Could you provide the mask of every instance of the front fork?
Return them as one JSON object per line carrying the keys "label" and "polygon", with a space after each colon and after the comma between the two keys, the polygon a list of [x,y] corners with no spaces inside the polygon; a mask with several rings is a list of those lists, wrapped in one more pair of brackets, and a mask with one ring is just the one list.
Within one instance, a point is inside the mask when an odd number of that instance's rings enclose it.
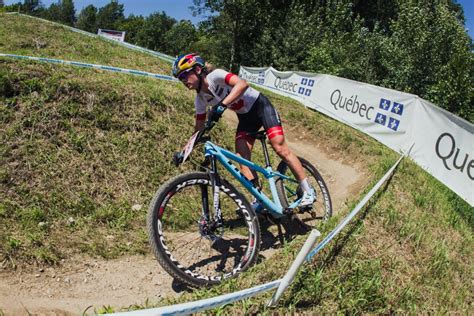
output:
{"label": "front fork", "polygon": [[[219,196],[220,188],[221,185],[219,176],[217,170],[216,158],[214,156],[210,156],[209,158],[205,160],[210,161],[210,168],[209,175],[211,183],[212,193],[213,198],[212,203],[214,211],[214,218],[212,218],[211,213],[209,209],[209,204],[208,185],[201,185],[201,189],[202,209],[203,212],[200,225],[201,233],[206,237],[210,237],[213,241],[219,237],[215,235],[219,229],[223,227],[223,222]],[[222,235],[222,231],[217,234]]]}

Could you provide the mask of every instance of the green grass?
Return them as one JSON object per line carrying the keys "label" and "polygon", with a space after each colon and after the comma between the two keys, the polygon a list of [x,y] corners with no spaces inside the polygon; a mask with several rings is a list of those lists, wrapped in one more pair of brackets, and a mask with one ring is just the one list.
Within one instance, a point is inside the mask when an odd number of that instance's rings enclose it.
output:
{"label": "green grass", "polygon": [[[193,129],[193,94],[175,83],[93,70],[0,58],[0,259],[11,267],[33,263],[57,265],[60,260],[78,253],[112,258],[127,254],[150,253],[144,228],[148,204],[159,185],[171,177],[193,167],[190,163],[177,170],[171,163],[172,154],[182,146]],[[443,185],[407,158],[398,168],[391,180],[351,224],[303,269],[276,309],[265,308],[270,293],[211,311],[224,314],[247,313],[468,313],[472,310],[473,250],[474,210]],[[23,17],[0,15],[0,52],[68,59],[169,74],[169,65],[155,58]],[[265,92],[281,113],[285,127],[317,142],[349,164],[361,162],[370,185],[366,190],[348,200],[344,209],[338,211],[338,215],[320,228],[323,236],[332,230],[342,218],[393,164],[398,155],[365,135],[310,110],[287,98]],[[147,303],[147,307],[215,296],[281,278],[305,240],[300,237],[287,244],[270,259],[262,262],[239,278],[209,289],[202,289],[175,299]],[[227,148],[233,148],[233,130],[220,122],[213,135],[216,142]],[[121,309],[119,307],[105,307],[102,312]],[[136,204],[143,205],[139,211],[131,207]],[[256,161],[262,160],[261,154],[256,154]]]}

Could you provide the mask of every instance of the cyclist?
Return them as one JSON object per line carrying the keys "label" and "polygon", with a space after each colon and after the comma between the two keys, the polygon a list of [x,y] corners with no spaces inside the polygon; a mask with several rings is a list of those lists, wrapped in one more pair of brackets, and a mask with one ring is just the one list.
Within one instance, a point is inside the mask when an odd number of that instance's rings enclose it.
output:
{"label": "cyclist", "polygon": [[[303,168],[300,162],[287,145],[279,116],[276,110],[270,102],[263,94],[249,86],[247,82],[236,75],[221,69],[212,70],[198,54],[191,53],[180,55],[175,59],[172,70],[174,77],[178,78],[188,89],[196,91],[195,104],[195,131],[203,129],[206,119],[206,110],[208,105],[213,106],[209,112],[209,119],[217,121],[221,115],[216,110],[219,105],[236,112],[239,121],[236,133],[235,145],[237,154],[250,161],[252,150],[255,140],[249,133],[257,132],[263,126],[272,147],[275,151],[288,165],[300,184],[303,194],[300,206],[310,206],[314,201],[315,193],[308,181]],[[256,187],[260,188],[256,173],[246,166],[240,165],[241,171]],[[258,206],[254,200],[253,207]]]}

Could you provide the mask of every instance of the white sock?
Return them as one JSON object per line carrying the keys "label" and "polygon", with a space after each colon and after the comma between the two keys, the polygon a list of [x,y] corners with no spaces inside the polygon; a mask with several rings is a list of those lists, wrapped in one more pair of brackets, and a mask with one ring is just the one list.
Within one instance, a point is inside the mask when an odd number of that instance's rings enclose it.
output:
{"label": "white sock", "polygon": [[308,184],[308,180],[309,179],[305,178],[301,181],[300,180],[300,185],[303,190],[304,191],[309,192],[311,191],[311,187],[309,183]]}

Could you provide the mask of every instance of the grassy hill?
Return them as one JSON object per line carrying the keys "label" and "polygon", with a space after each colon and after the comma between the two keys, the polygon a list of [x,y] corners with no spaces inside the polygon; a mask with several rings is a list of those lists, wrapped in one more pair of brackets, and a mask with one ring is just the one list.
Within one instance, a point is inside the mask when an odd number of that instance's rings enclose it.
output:
{"label": "grassy hill", "polygon": [[[0,258],[8,270],[20,265],[43,264],[60,264],[60,259],[80,253],[111,258],[133,253],[150,253],[144,228],[147,205],[160,183],[180,172],[170,164],[170,158],[191,133],[193,122],[193,94],[179,84],[115,73],[0,58]],[[342,312],[388,313],[395,312],[467,312],[473,308],[474,211],[465,202],[409,160],[405,160],[399,167],[391,182],[381,191],[367,209],[301,273],[276,310],[282,313],[290,311],[327,313]],[[157,58],[25,17],[0,15],[0,52],[74,60],[169,74],[171,66]],[[324,116],[306,109],[294,101],[265,92],[283,115],[285,126],[297,129],[302,135],[316,139],[332,154],[349,162],[363,162],[372,183],[376,182],[395,161],[398,155],[368,137]],[[258,265],[244,276],[208,290],[201,290],[182,296],[179,301],[208,297],[280,278],[292,261],[304,239],[299,237],[272,258]],[[272,312],[265,308],[269,294],[225,307],[223,313]],[[218,143],[232,149],[233,130],[221,123],[214,135]],[[355,196],[337,216],[321,228],[323,234],[329,232],[360,198]],[[159,305],[176,302],[168,299]]]}

